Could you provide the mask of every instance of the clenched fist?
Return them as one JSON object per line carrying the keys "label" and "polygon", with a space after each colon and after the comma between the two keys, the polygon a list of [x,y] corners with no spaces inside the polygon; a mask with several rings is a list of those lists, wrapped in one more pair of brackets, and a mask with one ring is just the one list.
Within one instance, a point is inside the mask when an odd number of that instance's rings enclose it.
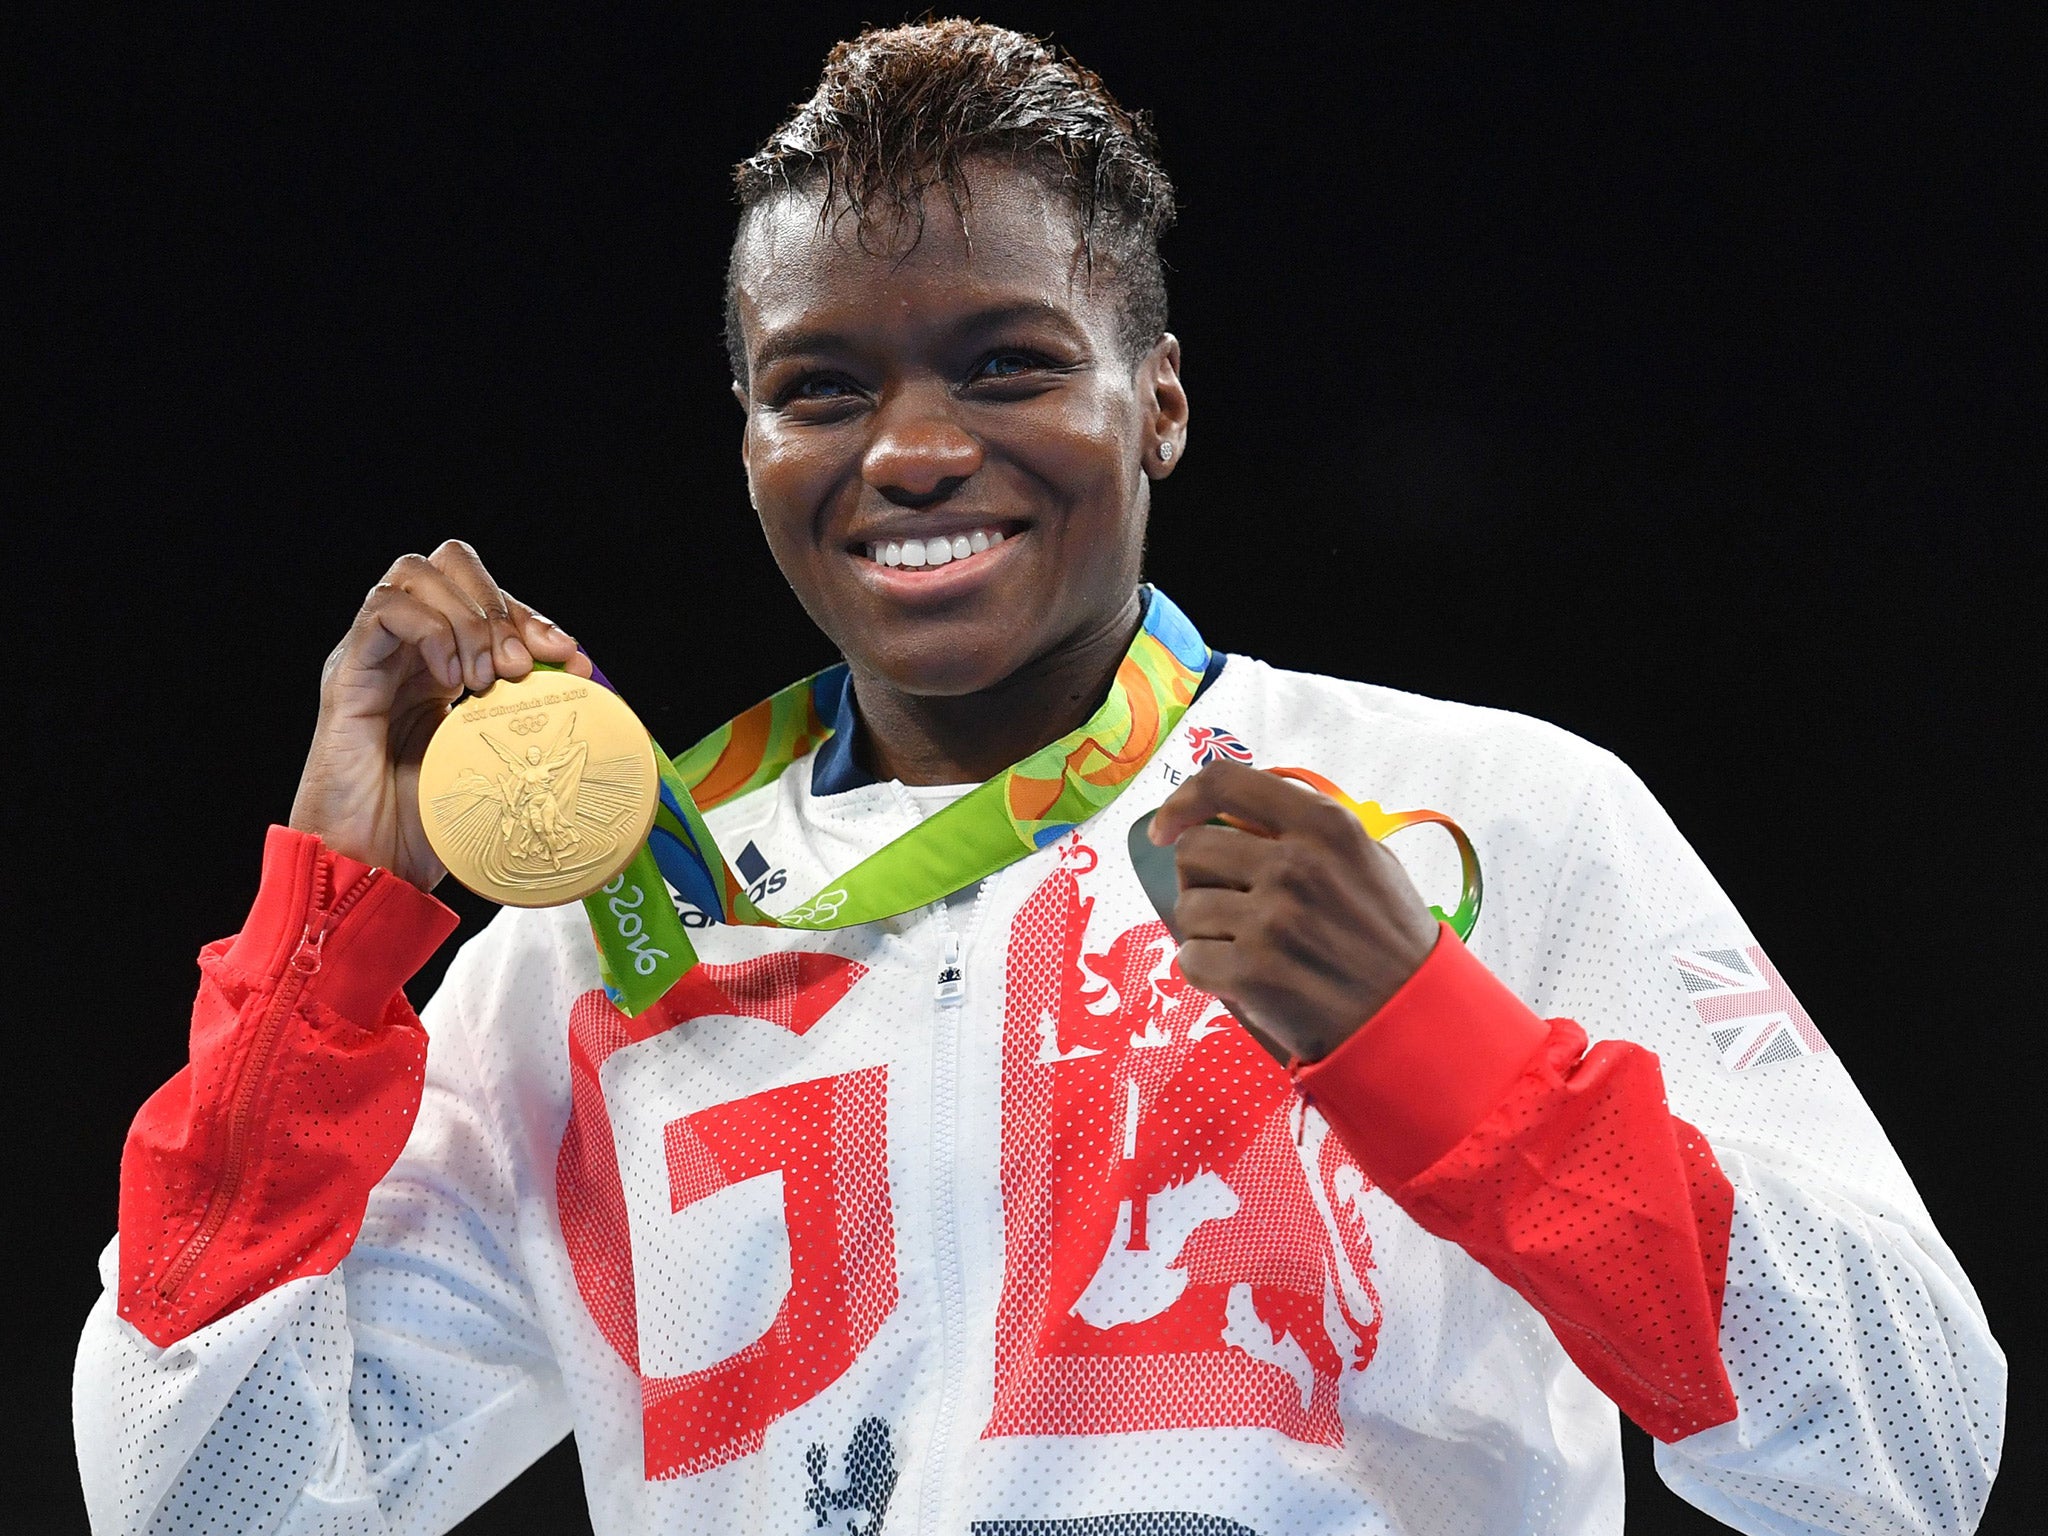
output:
{"label": "clenched fist", "polygon": [[451,539],[429,556],[406,555],[371,589],[349,630],[324,663],[318,721],[290,816],[291,828],[316,834],[335,851],[392,870],[423,890],[431,890],[447,872],[426,841],[417,803],[418,769],[430,736],[458,697],[487,688],[498,678],[521,679],[539,659],[588,678],[592,669],[570,635],[499,588],[469,545]]}
{"label": "clenched fist", "polygon": [[1150,826],[1151,841],[1175,846],[1179,893],[1173,921],[1181,937],[1179,968],[1192,984],[1218,997],[1277,1059],[1311,1062],[1329,1053],[1385,1004],[1425,961],[1438,938],[1438,924],[1395,856],[1371,838],[1351,811],[1327,796],[1241,764],[1217,761],[1192,777],[1164,802]]}

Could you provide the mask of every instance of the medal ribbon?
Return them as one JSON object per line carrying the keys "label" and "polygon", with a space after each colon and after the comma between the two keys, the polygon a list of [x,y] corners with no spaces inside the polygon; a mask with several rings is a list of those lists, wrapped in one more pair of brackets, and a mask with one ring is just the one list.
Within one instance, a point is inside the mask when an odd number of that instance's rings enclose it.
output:
{"label": "medal ribbon", "polygon": [[675,759],[654,748],[662,786],[654,827],[633,860],[601,891],[585,899],[610,997],[629,1017],[643,1013],[699,962],[666,888],[723,923],[822,931],[898,916],[966,888],[1059,838],[1115,800],[1172,732],[1192,701],[1211,655],[1191,621],[1162,593],[1151,587],[1144,619],[1100,708],[1076,730],[1024,758],[878,850],[779,919],[759,909],[716,845],[702,813],[773,780],[833,735],[815,704],[815,676],[785,688],[716,730]]}

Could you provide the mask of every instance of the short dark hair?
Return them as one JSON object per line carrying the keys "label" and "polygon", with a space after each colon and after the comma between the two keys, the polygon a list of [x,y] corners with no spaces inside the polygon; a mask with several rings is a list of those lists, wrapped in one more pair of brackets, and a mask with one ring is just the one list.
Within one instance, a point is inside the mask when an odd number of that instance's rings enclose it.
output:
{"label": "short dark hair", "polygon": [[[832,48],[816,91],[734,174],[743,235],[747,212],[781,192],[824,190],[827,211],[836,205],[855,216],[862,239],[882,220],[893,229],[905,218],[920,230],[925,193],[944,186],[958,207],[968,192],[964,165],[975,156],[1007,156],[1046,177],[1075,207],[1091,266],[1102,261],[1123,291],[1120,340],[1133,360],[1151,347],[1167,327],[1167,295],[1157,241],[1176,219],[1174,188],[1161,163],[1149,114],[1124,110],[1097,76],[1055,46],[1033,36],[977,22],[949,19],[865,32]],[[724,336],[735,379],[747,377],[732,260],[728,261]]]}

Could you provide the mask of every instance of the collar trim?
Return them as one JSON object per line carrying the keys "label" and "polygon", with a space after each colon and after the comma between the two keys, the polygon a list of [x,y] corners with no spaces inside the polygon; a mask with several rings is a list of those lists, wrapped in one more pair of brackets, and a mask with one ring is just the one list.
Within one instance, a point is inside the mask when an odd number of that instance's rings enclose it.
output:
{"label": "collar trim", "polygon": [[[878,781],[860,766],[855,749],[858,719],[849,668],[843,661],[818,674],[813,685],[813,699],[819,718],[829,723],[833,734],[812,754],[810,791],[815,799],[874,785]],[[1222,674],[1229,655],[1214,650],[1193,697],[1197,702]]]}

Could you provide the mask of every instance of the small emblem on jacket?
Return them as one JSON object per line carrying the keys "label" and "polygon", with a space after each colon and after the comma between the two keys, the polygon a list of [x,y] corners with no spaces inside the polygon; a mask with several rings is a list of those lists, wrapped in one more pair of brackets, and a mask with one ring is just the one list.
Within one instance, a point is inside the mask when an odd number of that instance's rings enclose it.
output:
{"label": "small emblem on jacket", "polygon": [[[888,1427],[882,1419],[870,1417],[859,1422],[843,1457],[844,1486],[834,1489],[825,1484],[830,1457],[825,1444],[813,1443],[805,1455],[811,1487],[804,1497],[819,1529],[829,1525],[843,1536],[880,1536],[886,1511],[897,1479]],[[867,1516],[865,1523],[856,1522],[855,1513]]]}
{"label": "small emblem on jacket", "polygon": [[1253,760],[1252,750],[1226,729],[1201,726],[1189,728],[1189,748],[1192,761],[1198,768],[1224,759],[1249,765]]}
{"label": "small emblem on jacket", "polygon": [[1830,1049],[1814,1024],[1759,946],[1672,952],[1689,1002],[1707,1029],[1724,1066],[1739,1071],[1826,1052]]}
{"label": "small emblem on jacket", "polygon": [[758,903],[767,896],[782,890],[786,882],[786,869],[771,868],[769,862],[751,839],[741,851],[734,863],[742,878],[748,882],[748,895]]}
{"label": "small emblem on jacket", "polygon": [[[734,860],[732,865],[746,883],[748,896],[757,903],[783,890],[787,881],[787,869],[780,867],[772,868],[756,843],[750,839]],[[694,929],[717,925],[718,916],[678,897],[678,914],[685,927]]]}

